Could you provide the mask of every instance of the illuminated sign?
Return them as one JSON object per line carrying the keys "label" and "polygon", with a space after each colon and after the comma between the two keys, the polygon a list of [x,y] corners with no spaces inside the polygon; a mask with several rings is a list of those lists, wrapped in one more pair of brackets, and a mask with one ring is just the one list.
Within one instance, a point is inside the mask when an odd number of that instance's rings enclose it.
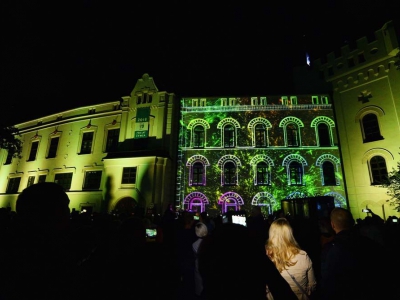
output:
{"label": "illuminated sign", "polygon": [[143,108],[138,108],[136,118],[135,134],[134,138],[137,139],[143,138],[147,138],[148,136],[149,125],[150,107],[145,107]]}

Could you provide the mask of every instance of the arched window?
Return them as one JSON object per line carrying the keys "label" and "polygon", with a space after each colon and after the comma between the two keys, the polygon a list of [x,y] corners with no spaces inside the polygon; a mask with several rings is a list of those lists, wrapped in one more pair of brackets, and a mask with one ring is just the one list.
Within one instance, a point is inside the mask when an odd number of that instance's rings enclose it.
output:
{"label": "arched window", "polygon": [[235,129],[233,125],[229,124],[224,127],[224,147],[227,148],[231,148],[235,147]]}
{"label": "arched window", "polygon": [[203,178],[204,170],[204,166],[201,162],[197,162],[193,164],[192,171],[192,185],[204,185],[204,176]]}
{"label": "arched window", "polygon": [[299,146],[299,134],[297,125],[293,123],[291,123],[286,126],[287,142],[287,146],[290,147],[295,147]]}
{"label": "arched window", "polygon": [[256,180],[257,185],[269,185],[270,183],[269,167],[267,163],[263,162],[259,162],[257,165],[257,182]]}
{"label": "arched window", "polygon": [[227,161],[224,165],[223,169],[224,181],[223,179],[224,185],[236,185],[237,183],[237,178],[236,165],[231,161]]}
{"label": "arched window", "polygon": [[303,183],[303,168],[302,164],[296,161],[292,161],[289,166],[289,171],[290,181],[289,179],[290,185],[302,185]]}
{"label": "arched window", "polygon": [[255,127],[255,143],[256,147],[265,147],[266,145],[266,128],[264,124],[257,124]]}
{"label": "arched window", "polygon": [[204,128],[202,125],[198,125],[194,127],[193,132],[193,147],[196,148],[203,148],[204,146]]}
{"label": "arched window", "polygon": [[323,181],[323,185],[326,186],[330,186],[337,185],[335,175],[335,168],[332,162],[328,161],[325,161],[322,165]]}
{"label": "arched window", "polygon": [[379,185],[385,183],[388,177],[388,173],[385,159],[381,156],[373,156],[370,161],[370,165],[371,177],[372,185]]}
{"label": "arched window", "polygon": [[365,115],[362,119],[362,126],[364,141],[364,143],[378,140],[382,140],[383,138],[381,135],[377,115],[372,113],[370,113]]}
{"label": "arched window", "polygon": [[327,147],[331,146],[330,135],[329,128],[327,124],[325,123],[320,123],[318,126],[318,130],[319,146],[323,147],[329,146]]}

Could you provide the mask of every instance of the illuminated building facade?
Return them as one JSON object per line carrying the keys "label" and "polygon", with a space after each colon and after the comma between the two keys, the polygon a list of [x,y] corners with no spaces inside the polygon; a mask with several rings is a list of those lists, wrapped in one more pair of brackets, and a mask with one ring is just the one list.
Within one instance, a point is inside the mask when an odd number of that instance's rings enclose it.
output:
{"label": "illuminated building facade", "polygon": [[393,22],[389,21],[382,28],[376,31],[373,40],[364,37],[357,40],[356,45],[352,50],[348,45],[341,48],[341,54],[336,58],[334,52],[330,53],[324,61],[318,59],[315,63],[315,67],[323,73],[326,81],[331,83],[333,91],[333,100],[338,131],[349,205],[354,217],[363,219],[366,215],[361,209],[368,207],[383,218],[393,215],[399,215],[388,203],[387,189],[379,186],[390,171],[395,168],[400,160],[399,149],[400,121],[400,70],[396,69],[395,63],[398,61],[399,45]]}
{"label": "illuminated building facade", "polygon": [[206,211],[212,214],[224,213],[243,209],[249,212],[252,206],[262,206],[262,210],[267,214],[279,208],[283,199],[321,195],[334,196],[336,206],[347,207],[333,109],[328,95],[303,95],[291,96],[205,98],[197,97],[181,99],[181,116],[179,140],[178,173],[178,201],[182,208],[200,212]]}
{"label": "illuminated building facade", "polygon": [[113,210],[129,213],[138,206],[144,209],[152,208],[160,212],[175,200],[175,176],[170,175],[176,173],[177,133],[179,117],[179,103],[174,94],[158,90],[151,76],[145,73],[137,82],[130,96],[122,97],[122,101],[116,101],[73,109],[15,125],[19,129],[23,143],[22,158],[11,158],[3,148],[0,153],[1,166],[0,173],[0,207],[10,207],[13,211],[19,193],[29,185],[43,181],[52,181],[61,184],[67,192],[71,201],[70,209],[109,212]]}

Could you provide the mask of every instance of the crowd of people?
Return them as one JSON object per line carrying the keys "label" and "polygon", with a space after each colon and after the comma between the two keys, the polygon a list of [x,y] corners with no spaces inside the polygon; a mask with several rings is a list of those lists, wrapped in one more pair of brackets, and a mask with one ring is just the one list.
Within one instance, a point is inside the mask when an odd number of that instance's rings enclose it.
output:
{"label": "crowd of people", "polygon": [[350,211],[343,208],[333,208],[329,218],[320,219],[314,225],[301,222],[279,212],[265,217],[256,205],[246,217],[246,226],[223,221],[222,217],[210,217],[206,212],[198,213],[187,211],[176,212],[172,205],[158,218],[148,216],[139,208],[131,215],[97,214],[70,212],[68,196],[58,184],[47,182],[29,186],[17,197],[16,212],[0,208],[0,235],[2,242],[0,249],[0,300],[43,299],[55,300],[112,298],[197,300],[230,299],[322,299],[400,299],[400,293],[396,287],[396,277],[392,271],[398,270],[399,264],[396,256],[400,249],[400,226],[392,216],[385,221],[371,212],[365,219],[354,220]]}

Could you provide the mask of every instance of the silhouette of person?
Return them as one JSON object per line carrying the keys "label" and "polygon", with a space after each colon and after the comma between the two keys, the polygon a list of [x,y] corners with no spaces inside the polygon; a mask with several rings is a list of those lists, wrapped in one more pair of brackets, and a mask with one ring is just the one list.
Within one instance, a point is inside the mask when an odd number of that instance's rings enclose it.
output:
{"label": "silhouette of person", "polygon": [[208,229],[206,225],[202,222],[198,222],[195,226],[195,232],[198,239],[192,244],[193,250],[195,254],[195,267],[194,271],[195,291],[195,295],[200,297],[201,295],[202,297],[203,289],[203,282],[201,274],[199,270],[198,261],[198,252],[200,247],[203,240],[207,235],[208,233]]}
{"label": "silhouette of person", "polygon": [[256,238],[262,245],[264,245],[268,237],[268,233],[269,225],[267,221],[265,220],[261,210],[261,206],[253,206],[251,210],[250,216],[246,219],[247,226],[249,229],[250,234]]}
{"label": "silhouette of person", "polygon": [[273,295],[275,300],[284,299],[284,300],[297,299],[295,295],[288,284],[279,273],[271,261],[265,253],[264,246],[259,243],[250,233],[247,227],[238,224],[226,223],[216,227],[212,235],[207,235],[203,240],[200,246],[198,254],[199,260],[199,269],[203,279],[204,296],[207,300],[234,299],[248,299],[257,300],[266,299],[266,285],[268,285]]}
{"label": "silhouette of person", "polygon": [[69,198],[60,185],[50,182],[44,182],[29,186],[18,196],[16,204],[16,215],[17,219],[12,229],[5,234],[0,252],[0,264],[2,268],[0,282],[0,299],[10,300],[15,299],[74,299],[71,286],[77,267],[77,260],[69,239]]}
{"label": "silhouette of person", "polygon": [[336,234],[331,242],[327,243],[322,250],[321,257],[321,283],[320,296],[322,300],[331,299],[399,299],[399,292],[394,287],[394,278],[391,274],[390,269],[392,264],[388,261],[388,257],[386,249],[380,244],[369,238],[360,234],[355,225],[353,217],[349,210],[342,208],[334,208],[331,212],[330,218],[332,227]]}

